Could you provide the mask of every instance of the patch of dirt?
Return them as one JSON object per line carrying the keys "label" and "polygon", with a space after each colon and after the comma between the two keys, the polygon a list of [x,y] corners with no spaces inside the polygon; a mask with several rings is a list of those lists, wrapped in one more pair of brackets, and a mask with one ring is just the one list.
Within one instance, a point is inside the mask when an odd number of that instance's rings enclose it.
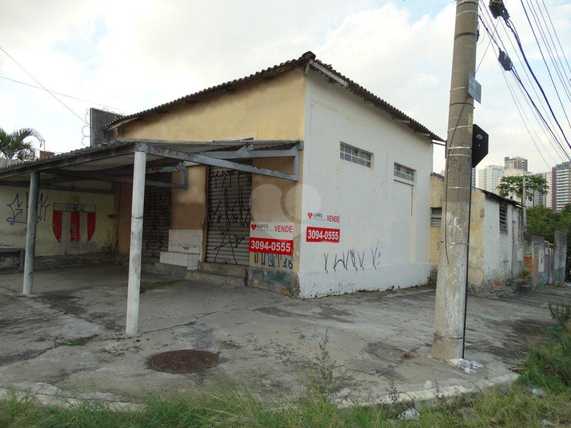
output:
{"label": "patch of dirt", "polygon": [[40,300],[49,305],[51,308],[63,313],[66,314],[79,316],[85,313],[85,308],[79,304],[79,298],[75,296],[68,294],[46,293],[39,296],[39,300]]}
{"label": "patch of dirt", "polygon": [[490,341],[484,340],[476,341],[469,344],[469,348],[485,351],[500,357],[503,362],[512,365],[517,364],[524,359],[530,347],[541,344],[545,339],[545,333],[547,328],[555,325],[555,321],[548,321],[532,319],[519,319],[517,320],[496,322],[492,323],[492,328],[501,330],[507,327],[510,329],[502,335],[501,342],[501,346],[493,345]]}
{"label": "patch of dirt", "polygon": [[350,312],[328,306],[319,306],[320,313],[312,313],[308,314],[304,313],[293,312],[274,306],[267,307],[260,307],[253,310],[269,315],[279,317],[299,319],[320,320],[330,320],[342,323],[352,323],[352,319],[343,318],[343,316],[349,316]]}
{"label": "patch of dirt", "polygon": [[37,350],[29,350],[13,354],[6,355],[0,356],[0,366],[11,364],[16,362],[20,362],[28,360],[33,359],[52,349],[51,346],[50,348]]}
{"label": "patch of dirt", "polygon": [[193,350],[179,350],[175,351],[171,351],[155,354],[150,357],[148,361],[148,367],[154,370],[164,372],[175,374],[179,374],[192,373],[215,367],[219,364],[219,354],[207,351]]}

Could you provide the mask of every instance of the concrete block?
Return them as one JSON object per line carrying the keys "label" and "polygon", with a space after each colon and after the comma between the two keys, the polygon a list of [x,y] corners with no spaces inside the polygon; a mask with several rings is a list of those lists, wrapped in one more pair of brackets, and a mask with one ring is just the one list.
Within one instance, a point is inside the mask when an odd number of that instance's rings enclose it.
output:
{"label": "concrete block", "polygon": [[234,288],[245,287],[245,279],[232,276],[220,275],[205,272],[197,271],[191,271],[187,273],[186,278],[187,280],[196,281],[202,282],[214,285],[223,287]]}
{"label": "concrete block", "polygon": [[169,236],[168,251],[171,252],[201,254],[202,250],[203,235],[202,230],[186,229],[171,229],[169,232]]}
{"label": "concrete block", "polygon": [[169,252],[160,252],[160,263],[187,267],[189,263],[189,255],[185,253]]}
{"label": "concrete block", "polygon": [[197,270],[199,265],[200,259],[201,258],[199,254],[193,254],[182,252],[176,252],[169,251],[165,252],[160,252],[160,263],[172,265],[180,266],[184,267],[189,270]]}
{"label": "concrete block", "polygon": [[245,278],[247,273],[247,267],[238,265],[216,263],[212,263],[202,262],[199,266],[200,271],[210,273],[221,275],[233,276],[241,278]]}

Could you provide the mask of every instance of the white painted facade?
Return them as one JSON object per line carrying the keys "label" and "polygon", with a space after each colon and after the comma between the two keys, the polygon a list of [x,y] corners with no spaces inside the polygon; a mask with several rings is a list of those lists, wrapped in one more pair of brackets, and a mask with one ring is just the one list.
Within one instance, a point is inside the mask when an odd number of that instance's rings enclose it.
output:
{"label": "white painted facade", "polygon": [[483,240],[484,244],[484,258],[483,262],[484,280],[486,284],[503,283],[517,277],[521,274],[523,267],[523,257],[524,245],[523,236],[521,232],[521,209],[517,208],[511,204],[507,204],[507,231],[501,231],[500,226],[499,215],[500,203],[494,199],[485,197],[484,232]]}
{"label": "white painted facade", "polygon": [[[429,257],[430,177],[432,166],[432,145],[429,139],[421,136],[394,120],[390,116],[336,85],[310,74],[306,81],[305,120],[303,163],[303,184],[301,210],[301,228],[299,277],[300,297],[309,297],[347,293],[362,290],[376,290],[394,287],[408,287],[427,283],[430,271]],[[340,216],[341,237],[338,243],[308,242],[304,236],[308,221],[308,211]],[[340,158],[340,145],[341,141],[372,153],[373,157],[372,167],[357,164]],[[394,163],[415,169],[415,178],[412,185],[394,177]]]}

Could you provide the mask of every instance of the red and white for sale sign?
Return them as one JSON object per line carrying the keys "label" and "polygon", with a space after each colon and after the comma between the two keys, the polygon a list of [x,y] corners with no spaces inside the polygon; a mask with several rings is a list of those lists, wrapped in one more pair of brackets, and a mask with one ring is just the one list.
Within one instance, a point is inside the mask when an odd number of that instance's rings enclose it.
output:
{"label": "red and white for sale sign", "polygon": [[251,223],[250,227],[249,252],[253,253],[274,254],[279,255],[292,256],[294,247],[293,239],[295,232],[295,228],[294,224],[288,223]]}
{"label": "red and white for sale sign", "polygon": [[326,214],[318,212],[307,212],[306,224],[307,224],[305,237],[307,242],[320,242],[339,243],[341,235],[340,230],[340,215]]}

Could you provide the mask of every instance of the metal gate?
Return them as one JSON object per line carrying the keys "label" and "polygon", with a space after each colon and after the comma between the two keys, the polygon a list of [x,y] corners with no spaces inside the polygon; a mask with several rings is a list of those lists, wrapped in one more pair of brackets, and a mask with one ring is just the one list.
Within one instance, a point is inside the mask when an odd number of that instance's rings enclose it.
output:
{"label": "metal gate", "polygon": [[215,167],[210,167],[208,179],[208,204],[206,262],[245,265],[249,264],[248,244],[251,215],[251,200],[252,180],[250,174],[238,171]]}

